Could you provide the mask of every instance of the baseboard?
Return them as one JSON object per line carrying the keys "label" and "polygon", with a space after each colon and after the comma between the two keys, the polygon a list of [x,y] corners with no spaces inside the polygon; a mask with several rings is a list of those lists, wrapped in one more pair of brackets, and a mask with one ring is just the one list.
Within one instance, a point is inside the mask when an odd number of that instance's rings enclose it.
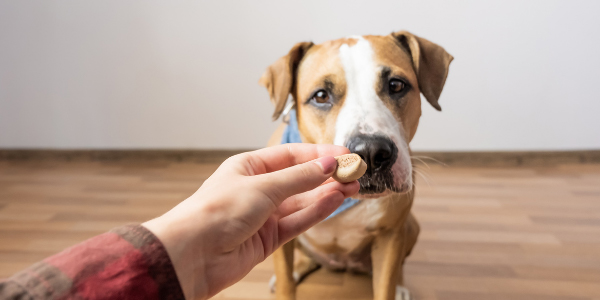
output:
{"label": "baseboard", "polygon": [[[230,156],[247,151],[252,149],[226,150],[56,150],[34,149],[0,149],[0,161],[23,161],[27,160],[64,161],[161,161],[207,163],[220,163]],[[413,152],[414,161],[419,164],[421,160],[427,163],[457,166],[536,166],[566,164],[577,164],[600,163],[600,150],[585,150],[583,151],[550,151],[490,152]]]}
{"label": "baseboard", "polygon": [[65,161],[161,161],[184,162],[209,163],[220,163],[229,157],[244,152],[252,150],[250,149],[228,150],[141,150],[137,149],[133,150],[59,150],[37,149],[0,149],[0,161],[22,161],[26,160]]}

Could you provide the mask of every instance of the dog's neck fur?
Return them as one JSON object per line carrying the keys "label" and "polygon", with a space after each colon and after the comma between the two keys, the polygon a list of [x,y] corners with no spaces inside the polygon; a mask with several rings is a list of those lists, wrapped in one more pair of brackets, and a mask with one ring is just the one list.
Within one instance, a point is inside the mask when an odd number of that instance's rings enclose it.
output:
{"label": "dog's neck fur", "polygon": [[395,193],[382,198],[376,199],[363,200],[352,209],[348,210],[329,220],[320,223],[298,237],[298,241],[304,253],[326,268],[333,270],[349,270],[361,273],[371,273],[371,267],[369,257],[369,250],[374,238],[382,232],[403,226],[410,212],[414,197],[414,186],[412,192],[401,194]]}

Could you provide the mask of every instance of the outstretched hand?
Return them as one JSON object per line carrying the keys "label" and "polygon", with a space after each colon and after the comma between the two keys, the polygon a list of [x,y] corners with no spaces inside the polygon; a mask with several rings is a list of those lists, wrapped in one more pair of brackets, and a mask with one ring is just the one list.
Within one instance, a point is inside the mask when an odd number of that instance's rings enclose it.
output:
{"label": "outstretched hand", "polygon": [[236,155],[226,160],[204,183],[197,192],[164,215],[143,224],[163,242],[170,256],[185,295],[187,299],[206,299],[239,280],[280,246],[327,217],[347,198],[358,192],[359,186],[356,181],[344,184],[329,179],[337,165],[333,156],[349,153],[348,149],[339,146],[306,144],[287,144]]}

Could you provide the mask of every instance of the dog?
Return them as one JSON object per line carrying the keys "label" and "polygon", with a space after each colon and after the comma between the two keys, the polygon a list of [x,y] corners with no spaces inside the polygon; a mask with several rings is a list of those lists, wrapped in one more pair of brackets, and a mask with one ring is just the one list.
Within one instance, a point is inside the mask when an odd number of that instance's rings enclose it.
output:
{"label": "dog", "polygon": [[[359,179],[360,189],[355,202],[349,209],[336,213],[274,252],[275,278],[274,287],[277,299],[295,299],[296,286],[303,277],[321,266],[333,270],[344,270],[372,274],[374,300],[410,299],[410,293],[403,285],[403,263],[415,245],[420,228],[411,211],[414,195],[414,175],[409,144],[416,132],[421,114],[421,93],[435,109],[442,111],[438,101],[447,77],[452,57],[439,45],[405,31],[400,31],[384,36],[355,36],[329,41],[318,45],[311,42],[299,42],[285,55],[269,66],[259,81],[267,90],[275,108],[273,119],[278,119],[284,112],[290,94],[294,109],[292,119],[302,142],[340,145],[361,156],[368,166],[365,175]],[[269,145],[279,144],[292,126],[282,123],[269,139]],[[294,259],[295,247],[300,256]]]}

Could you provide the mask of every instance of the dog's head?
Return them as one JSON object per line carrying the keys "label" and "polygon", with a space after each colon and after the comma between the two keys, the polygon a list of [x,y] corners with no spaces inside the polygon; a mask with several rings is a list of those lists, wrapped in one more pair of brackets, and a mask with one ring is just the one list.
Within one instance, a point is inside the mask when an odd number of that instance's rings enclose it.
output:
{"label": "dog's head", "polygon": [[421,92],[433,107],[441,111],[438,101],[447,76],[449,65],[453,58],[441,46],[404,31],[384,36],[364,36],[344,38],[317,45],[309,42],[298,43],[283,57],[270,66],[259,81],[266,87],[275,106],[274,119],[279,118],[291,93],[296,105],[299,130],[303,141],[309,143],[328,143],[345,146],[352,152],[360,155],[368,165],[367,173],[360,179],[360,198],[377,198],[392,192],[401,193],[409,191],[413,184],[409,144],[416,132],[421,114]]}

